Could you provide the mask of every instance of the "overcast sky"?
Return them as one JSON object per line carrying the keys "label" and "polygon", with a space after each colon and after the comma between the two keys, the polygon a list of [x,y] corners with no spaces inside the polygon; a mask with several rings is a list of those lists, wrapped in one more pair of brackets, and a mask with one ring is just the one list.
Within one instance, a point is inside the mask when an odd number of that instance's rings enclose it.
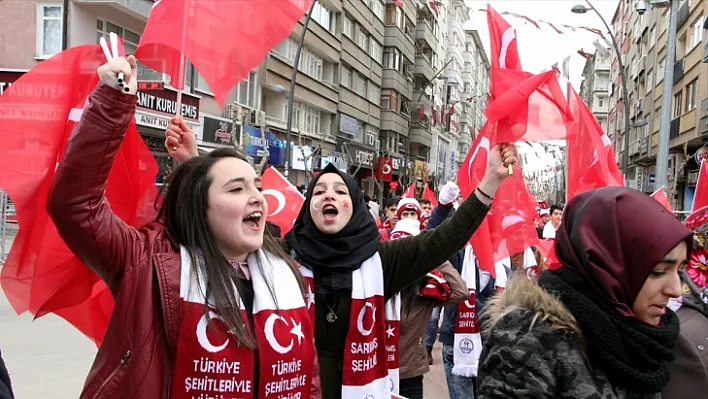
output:
{"label": "overcast sky", "polygon": [[[572,85],[579,91],[582,70],[586,60],[576,53],[581,49],[592,54],[595,49],[592,43],[599,36],[583,30],[560,35],[547,25],[541,24],[541,30],[523,20],[509,16],[503,16],[516,29],[521,60],[524,70],[535,73],[548,69],[556,62],[562,61],[566,56],[571,55],[570,69]],[[534,20],[543,20],[559,25],[584,26],[606,30],[598,16],[592,12],[584,14],[574,14],[569,11],[575,4],[586,4],[584,0],[497,0],[487,1],[465,0],[466,4],[472,8],[471,19],[464,25],[465,29],[477,29],[489,55],[489,37],[485,13],[477,10],[485,9],[488,3],[500,13],[506,11],[525,15]],[[618,4],[619,0],[596,0],[591,3],[603,16],[611,27],[611,21]]]}

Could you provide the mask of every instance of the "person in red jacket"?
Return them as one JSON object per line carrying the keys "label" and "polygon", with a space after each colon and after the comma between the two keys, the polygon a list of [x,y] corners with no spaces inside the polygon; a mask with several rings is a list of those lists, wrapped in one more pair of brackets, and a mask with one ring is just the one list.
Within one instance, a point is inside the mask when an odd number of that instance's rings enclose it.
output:
{"label": "person in red jacket", "polygon": [[[55,176],[47,207],[60,235],[76,256],[105,282],[116,300],[115,309],[80,398],[185,399],[195,397],[234,397],[254,399],[279,396],[320,399],[319,371],[314,343],[314,330],[302,289],[302,279],[297,265],[269,234],[265,234],[268,205],[260,191],[260,179],[242,152],[224,148],[190,159],[175,169],[170,177],[157,220],[137,229],[128,225],[114,214],[105,197],[106,184],[114,159],[135,116],[137,84],[136,61],[133,57],[114,59],[97,69],[102,83],[92,92],[79,124],[69,140]],[[117,75],[122,72],[128,93],[118,88]],[[297,381],[284,385],[281,381]]]}

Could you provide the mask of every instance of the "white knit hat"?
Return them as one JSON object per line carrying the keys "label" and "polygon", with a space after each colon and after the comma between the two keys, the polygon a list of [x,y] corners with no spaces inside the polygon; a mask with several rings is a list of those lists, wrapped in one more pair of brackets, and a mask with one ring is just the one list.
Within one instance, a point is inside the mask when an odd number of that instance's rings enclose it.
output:
{"label": "white knit hat", "polygon": [[416,199],[412,198],[402,198],[399,202],[397,208],[397,216],[400,220],[403,212],[408,210],[417,212],[419,218],[421,217],[422,211],[419,203]]}
{"label": "white knit hat", "polygon": [[417,236],[420,232],[420,222],[416,220],[410,219],[405,219],[397,221],[395,228],[392,231],[390,235],[390,240],[395,240],[411,236]]}

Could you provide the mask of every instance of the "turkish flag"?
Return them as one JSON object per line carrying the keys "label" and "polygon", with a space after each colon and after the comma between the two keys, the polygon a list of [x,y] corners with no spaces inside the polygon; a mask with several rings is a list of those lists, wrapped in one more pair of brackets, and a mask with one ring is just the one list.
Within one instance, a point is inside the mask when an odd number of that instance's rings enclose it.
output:
{"label": "turkish flag", "polygon": [[660,189],[657,190],[650,196],[656,200],[668,210],[673,213],[674,211],[666,194],[664,190],[660,188]]}
{"label": "turkish flag", "polygon": [[377,180],[388,182],[392,181],[392,158],[388,157],[381,157],[378,161],[378,167],[376,172],[376,176]]}
{"label": "turkish flag", "polygon": [[279,226],[281,229],[283,236],[292,228],[296,219],[305,200],[301,193],[283,176],[274,167],[268,167],[261,177],[262,192],[268,203],[268,213],[267,220]]}
{"label": "turkish flag", "polygon": [[422,198],[430,201],[433,207],[436,207],[438,204],[435,194],[429,187],[426,183],[423,193]]}
{"label": "turkish flag", "polygon": [[[517,167],[516,172],[504,181],[497,191],[488,215],[470,240],[481,268],[494,276],[496,275],[494,264],[514,254],[523,252],[527,248],[535,244],[537,240],[537,233],[533,224],[533,219],[536,214],[536,201],[527,191],[521,170]],[[474,191],[481,181],[486,172],[489,153],[496,144],[494,128],[487,123],[473,145],[473,150],[469,152],[458,172],[458,183],[463,196],[475,195]]]}
{"label": "turkish flag", "polygon": [[403,7],[404,3],[403,4],[403,0],[393,0],[395,5],[398,7]]}
{"label": "turkish flag", "polygon": [[239,81],[248,78],[250,71],[262,62],[269,51],[290,35],[294,27],[312,5],[313,0],[240,0],[236,1],[176,0],[157,0],[154,4],[135,55],[145,65],[155,70],[169,74],[172,79],[171,85],[182,90],[185,78],[179,76],[181,56],[186,56],[205,80],[220,105],[224,105],[229,92]]}
{"label": "turkish flag", "polygon": [[618,169],[611,143],[594,116],[582,99],[568,83],[568,96],[569,108],[574,119],[568,134],[568,156],[567,160],[568,174],[568,180],[567,199],[569,200],[578,194],[585,191],[608,186],[624,186],[624,180]]}
{"label": "turkish flag", "polygon": [[558,259],[555,250],[554,240],[539,240],[536,246],[544,257],[544,259],[547,268],[552,269],[556,269],[562,266],[562,265]]}
{"label": "turkish flag", "polygon": [[[72,130],[81,118],[88,96],[98,84],[97,67],[106,61],[98,44],[71,48],[37,65],[13,84],[0,99],[0,176],[0,184],[15,204],[20,229],[0,275],[0,284],[17,314],[28,311],[38,318],[51,311],[64,318],[99,345],[101,341],[113,308],[113,299],[103,283],[90,269],[84,266],[64,244],[46,211],[49,190],[57,166]],[[153,206],[157,194],[154,180],[157,170],[157,164],[132,123],[110,173],[105,194],[114,212],[127,223],[137,227],[154,218],[156,212]]]}
{"label": "turkish flag", "polygon": [[487,16],[490,36],[491,58],[490,101],[485,112],[489,123],[499,122],[497,143],[511,143],[519,141],[533,141],[565,139],[567,131],[566,123],[569,119],[566,102],[554,71],[550,71],[536,75],[522,71],[518,49],[518,42],[515,29],[488,4]]}
{"label": "turkish flag", "polygon": [[693,210],[697,210],[706,206],[708,206],[708,162],[704,161],[701,164],[700,170],[696,186],[692,208]]}
{"label": "turkish flag", "polygon": [[402,195],[402,198],[416,198],[415,185],[416,184],[410,184],[406,189]]}

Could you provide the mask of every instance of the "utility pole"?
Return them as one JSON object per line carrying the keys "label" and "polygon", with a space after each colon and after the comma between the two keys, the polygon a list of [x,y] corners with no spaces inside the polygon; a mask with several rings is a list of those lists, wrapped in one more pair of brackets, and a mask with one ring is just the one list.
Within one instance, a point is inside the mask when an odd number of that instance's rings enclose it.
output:
{"label": "utility pole", "polygon": [[660,127],[658,141],[658,148],[656,162],[656,188],[668,189],[668,164],[670,137],[670,129],[672,112],[673,92],[673,79],[675,62],[676,42],[676,36],[679,0],[671,0],[670,10],[665,64],[660,120]]}

